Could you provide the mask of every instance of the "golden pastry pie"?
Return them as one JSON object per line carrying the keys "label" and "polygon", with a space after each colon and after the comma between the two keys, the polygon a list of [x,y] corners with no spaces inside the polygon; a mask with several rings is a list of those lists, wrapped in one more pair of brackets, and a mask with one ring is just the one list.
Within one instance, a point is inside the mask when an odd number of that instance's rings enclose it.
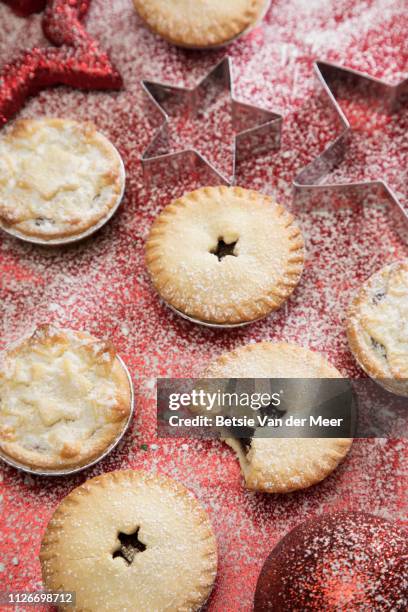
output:
{"label": "golden pastry pie", "polygon": [[137,12],[151,30],[173,44],[186,47],[210,47],[225,44],[255,25],[262,16],[269,4],[269,0],[225,0],[221,2],[217,0],[133,0]]}
{"label": "golden pastry pie", "polygon": [[33,335],[3,353],[0,366],[0,450],[3,456],[34,470],[57,471],[83,466],[95,460],[116,441],[126,426],[131,410],[131,390],[128,376],[112,345],[84,333],[44,325],[38,328]]}
{"label": "golden pastry pie", "polygon": [[15,235],[48,241],[80,235],[92,228],[97,229],[108,218],[120,201],[124,187],[124,173],[122,161],[114,146],[90,123],[80,123],[70,120],[44,118],[46,119],[16,121],[11,128],[0,140],[0,225]]}
{"label": "golden pastry pie", "polygon": [[[254,436],[247,444],[240,440],[229,438],[225,440],[237,453],[246,485],[249,489],[271,493],[285,493],[306,488],[319,482],[330,474],[349,451],[352,440],[344,438],[263,438]],[[231,352],[223,354],[210,364],[203,373],[203,378],[340,378],[341,374],[320,354],[293,344],[262,342],[243,346]]]}
{"label": "golden pastry pie", "polygon": [[292,215],[266,195],[238,187],[217,186],[199,189],[183,196],[166,207],[153,224],[146,244],[146,261],[153,283],[163,299],[181,314],[203,323],[227,325],[252,322],[279,308],[296,287],[302,273],[304,256],[303,239]]}
{"label": "golden pastry pie", "polygon": [[217,555],[216,542],[208,516],[193,495],[183,486],[170,478],[141,471],[115,471],[89,480],[69,494],[58,507],[47,527],[42,543],[40,557],[45,587],[53,592],[59,590],[76,593],[75,609],[91,612],[121,612],[125,610],[145,612],[177,611],[184,612],[199,610],[210,594],[217,572]]}
{"label": "golden pastry pie", "polygon": [[347,331],[350,348],[359,364],[369,376],[390,391],[403,396],[408,396],[408,258],[393,263],[384,267],[371,276],[364,284],[350,306],[348,316]]}

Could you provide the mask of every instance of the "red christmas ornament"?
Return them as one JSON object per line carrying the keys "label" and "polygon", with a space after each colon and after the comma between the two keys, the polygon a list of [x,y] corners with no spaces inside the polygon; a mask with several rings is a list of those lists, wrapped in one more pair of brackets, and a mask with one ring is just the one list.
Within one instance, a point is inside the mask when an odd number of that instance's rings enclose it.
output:
{"label": "red christmas ornament", "polygon": [[387,612],[405,612],[408,608],[408,543],[406,531],[388,520],[362,512],[335,512],[304,522],[287,534],[276,546],[264,564],[258,581],[255,595],[254,612],[291,612],[295,611],[310,612],[349,612],[353,610]]}
{"label": "red christmas ornament", "polygon": [[[81,89],[120,89],[122,82],[121,76],[104,52],[99,49],[96,41],[88,33],[80,21],[88,11],[91,0],[48,0],[42,22],[42,26],[45,36],[56,46],[52,48],[35,48],[24,51],[3,67],[0,77],[0,126],[6,123],[23,105],[27,97],[35,94],[45,88],[53,85],[62,84]],[[14,9],[25,14],[35,11],[40,7],[40,2],[35,0],[20,0],[12,4]]]}
{"label": "red christmas ornament", "polygon": [[10,6],[15,13],[21,16],[27,16],[33,13],[42,11],[45,7],[46,3],[46,0],[2,0]]}

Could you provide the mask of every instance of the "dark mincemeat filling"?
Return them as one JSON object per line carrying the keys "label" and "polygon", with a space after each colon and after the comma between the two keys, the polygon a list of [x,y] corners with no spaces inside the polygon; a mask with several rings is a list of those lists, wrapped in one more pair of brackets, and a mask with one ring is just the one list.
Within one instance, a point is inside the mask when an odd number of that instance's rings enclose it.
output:
{"label": "dark mincemeat filling", "polygon": [[386,294],[385,295],[385,291],[380,291],[382,292],[378,292],[372,297],[372,301],[374,305],[376,305],[383,300]]}
{"label": "dark mincemeat filling", "polygon": [[[374,349],[381,354],[381,356],[385,359],[387,359],[386,349],[385,349],[384,345],[383,345],[379,343],[371,337],[371,342]],[[383,291],[379,291],[374,294],[372,298],[372,301],[375,306],[385,298],[386,292],[384,289]]]}
{"label": "dark mincemeat filling", "polygon": [[131,565],[136,555],[137,554],[146,550],[146,546],[140,541],[138,537],[139,527],[131,534],[127,534],[120,532],[118,534],[118,538],[120,542],[120,546],[117,550],[113,552],[113,558],[122,557],[128,565]]}
{"label": "dark mincemeat filling", "polygon": [[237,256],[234,252],[235,247],[238,241],[238,240],[229,244],[225,243],[223,237],[219,237],[216,248],[209,252],[217,257],[220,262],[224,257],[228,256],[232,256],[236,257]]}
{"label": "dark mincemeat filling", "polygon": [[54,224],[54,222],[52,219],[41,217],[39,217],[35,219],[35,225],[38,227],[40,227],[46,223]]}
{"label": "dark mincemeat filling", "polygon": [[386,349],[385,349],[384,345],[383,345],[379,343],[371,337],[371,342],[374,349],[379,352],[384,359],[387,359]]}

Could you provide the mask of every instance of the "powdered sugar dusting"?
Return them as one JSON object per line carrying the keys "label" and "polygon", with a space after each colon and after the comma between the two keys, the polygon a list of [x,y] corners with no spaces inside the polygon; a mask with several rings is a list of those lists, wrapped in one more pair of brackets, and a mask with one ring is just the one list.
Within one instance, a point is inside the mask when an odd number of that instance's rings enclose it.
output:
{"label": "powdered sugar dusting", "polygon": [[[333,509],[362,509],[398,520],[405,520],[404,492],[406,488],[407,450],[405,441],[356,441],[344,463],[326,480],[312,489],[282,497],[245,492],[234,452],[220,442],[156,439],[154,377],[190,375],[192,367],[222,352],[252,341],[270,340],[295,342],[323,352],[345,375],[362,376],[348,349],[344,326],[345,308],[365,278],[388,262],[408,256],[382,211],[373,207],[363,215],[358,207],[311,212],[296,210],[306,241],[307,262],[300,284],[284,307],[263,321],[242,329],[223,331],[200,328],[180,319],[161,304],[151,285],[144,263],[144,243],[154,217],[170,200],[197,186],[188,175],[176,183],[144,185],[139,159],[153,135],[139,81],[143,78],[193,87],[224,55],[225,51],[202,53],[175,49],[143,28],[129,1],[93,1],[86,26],[109,53],[124,78],[125,89],[118,93],[88,93],[61,88],[44,91],[24,107],[21,117],[35,117],[45,114],[95,122],[99,130],[110,138],[123,157],[127,174],[126,196],[117,214],[96,236],[79,245],[45,251],[2,235],[0,249],[0,277],[1,347],[21,336],[39,323],[49,321],[65,327],[85,329],[99,338],[111,339],[129,367],[136,386],[136,419],[120,448],[97,466],[73,478],[39,479],[5,468],[2,489],[5,511],[1,577],[6,589],[40,588],[40,568],[36,555],[45,526],[58,501],[86,478],[116,468],[140,468],[163,472],[181,481],[197,495],[208,510],[218,538],[220,561],[216,586],[208,607],[213,611],[250,610],[257,576],[266,556],[281,536],[303,519]],[[298,171],[331,140],[338,130],[320,95],[311,69],[314,58],[335,61],[397,83],[406,69],[406,38],[403,30],[404,0],[366,0],[357,4],[351,0],[275,0],[264,21],[250,35],[230,46],[237,97],[285,115],[281,150],[265,158],[245,162],[238,168],[238,184],[271,194],[284,205],[292,207],[292,181]],[[397,177],[397,191],[406,199],[402,177],[406,164],[402,156],[406,125],[393,117],[375,139],[363,133],[364,144],[353,165],[353,154],[340,170],[346,178],[386,171],[387,180]],[[42,43],[38,15],[24,21],[12,15],[9,8],[0,3],[0,23],[5,34],[0,43],[0,61],[9,60],[11,47]]]}
{"label": "powdered sugar dusting", "polygon": [[408,602],[404,569],[408,560],[408,548],[405,530],[401,529],[384,519],[360,512],[339,512],[322,516],[316,520],[303,523],[283,539],[280,547],[275,549],[265,564],[257,588],[255,602],[255,610],[295,609],[310,610],[333,610],[344,611],[353,609],[404,610]]}

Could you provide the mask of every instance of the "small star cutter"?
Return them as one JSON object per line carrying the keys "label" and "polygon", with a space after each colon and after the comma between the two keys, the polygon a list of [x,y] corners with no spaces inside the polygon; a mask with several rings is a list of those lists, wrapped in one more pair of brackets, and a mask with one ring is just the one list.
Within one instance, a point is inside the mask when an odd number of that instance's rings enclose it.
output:
{"label": "small star cutter", "polygon": [[332,190],[352,196],[353,200],[365,204],[370,193],[379,197],[388,205],[389,216],[403,242],[408,246],[408,216],[397,196],[383,179],[340,183],[322,183],[323,178],[343,161],[352,133],[352,126],[343,111],[332,89],[333,83],[338,83],[348,88],[357,88],[364,93],[365,99],[374,102],[378,109],[379,101],[383,110],[390,115],[408,101],[408,77],[394,86],[364,73],[331,63],[316,61],[313,66],[319,82],[323,88],[328,106],[336,115],[341,127],[341,132],[320,155],[299,172],[294,181],[295,196],[313,197],[313,204],[321,205],[323,201],[323,191]]}
{"label": "small star cutter", "polygon": [[[221,184],[230,185],[234,184],[237,164],[253,156],[263,155],[279,149],[280,145],[282,125],[282,116],[260,107],[238,101],[235,97],[232,76],[232,61],[227,55],[192,89],[168,85],[142,79],[141,84],[149,102],[155,111],[156,119],[156,130],[150,143],[143,153],[141,159],[144,178],[149,181],[156,177],[174,178],[180,171],[188,170],[195,174],[204,170],[208,184]],[[231,176],[227,176],[203,153],[191,146],[180,150],[169,150],[168,126],[172,118],[181,115],[193,117],[208,106],[221,90],[228,93],[230,98],[232,124],[235,135],[232,148]]]}

